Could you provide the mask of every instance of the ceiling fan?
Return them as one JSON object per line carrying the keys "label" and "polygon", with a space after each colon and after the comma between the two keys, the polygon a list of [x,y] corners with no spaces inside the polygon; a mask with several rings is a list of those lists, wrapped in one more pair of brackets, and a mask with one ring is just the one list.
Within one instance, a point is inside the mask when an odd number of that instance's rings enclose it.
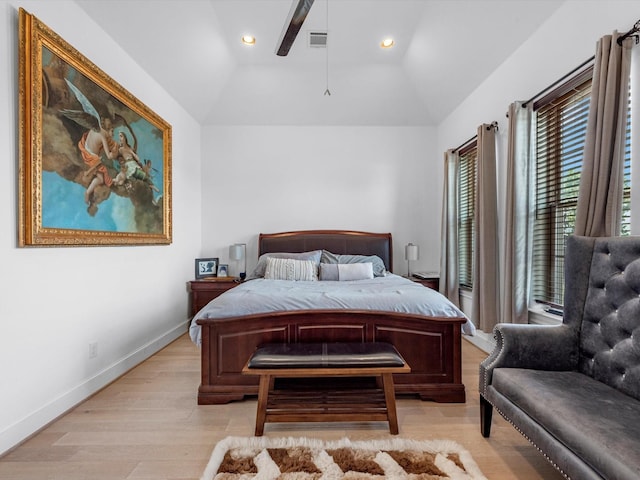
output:
{"label": "ceiling fan", "polygon": [[294,0],[292,6],[291,10],[287,18],[288,22],[286,22],[277,48],[276,54],[279,56],[287,56],[288,53],[296,38],[303,23],[306,18],[309,11],[315,0]]}

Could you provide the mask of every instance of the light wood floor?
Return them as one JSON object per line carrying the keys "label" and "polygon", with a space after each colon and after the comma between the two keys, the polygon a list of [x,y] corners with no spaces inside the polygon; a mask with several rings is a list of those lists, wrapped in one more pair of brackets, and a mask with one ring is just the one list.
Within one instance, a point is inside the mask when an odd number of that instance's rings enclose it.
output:
{"label": "light wood floor", "polygon": [[[23,480],[129,479],[182,480],[200,478],[216,442],[228,435],[251,436],[254,430],[256,399],[251,399],[226,405],[200,406],[196,405],[196,393],[199,382],[199,351],[185,335],[0,459],[0,479]],[[558,480],[562,478],[536,449],[499,416],[495,413],[491,438],[485,439],[479,433],[478,364],[487,354],[463,340],[463,378],[467,391],[467,404],[440,404],[407,398],[397,400],[400,437],[416,439],[453,439],[469,450],[482,471],[491,480]],[[338,439],[347,436],[353,439],[390,438],[386,422],[370,423],[300,424],[266,424],[265,436],[306,436],[325,439]]]}

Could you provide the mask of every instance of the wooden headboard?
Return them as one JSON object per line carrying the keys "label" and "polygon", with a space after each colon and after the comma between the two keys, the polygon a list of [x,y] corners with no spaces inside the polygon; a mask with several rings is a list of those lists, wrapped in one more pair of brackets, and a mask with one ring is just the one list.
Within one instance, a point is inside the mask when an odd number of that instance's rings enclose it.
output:
{"label": "wooden headboard", "polygon": [[309,230],[307,231],[296,231],[276,233],[260,233],[258,244],[258,254],[281,252],[301,252],[324,249],[336,254],[376,255],[382,259],[388,271],[392,270],[392,242],[391,233],[375,233],[355,231],[329,230]]}

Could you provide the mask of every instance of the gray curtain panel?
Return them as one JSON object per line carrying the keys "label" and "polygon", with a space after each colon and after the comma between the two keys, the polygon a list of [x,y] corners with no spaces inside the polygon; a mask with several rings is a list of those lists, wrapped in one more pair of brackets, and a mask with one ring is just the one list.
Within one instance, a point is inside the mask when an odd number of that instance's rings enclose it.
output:
{"label": "gray curtain panel", "polygon": [[620,35],[615,30],[612,35],[605,36],[597,42],[592,89],[583,162],[576,214],[575,234],[593,237],[619,235],[620,231],[623,191],[624,149],[631,56],[632,38],[626,39],[621,47],[616,41]]}
{"label": "gray curtain panel", "polygon": [[535,160],[534,162],[532,134],[533,103],[515,102],[509,106],[507,184],[505,224],[504,281],[503,289],[502,322],[524,324],[528,323],[528,311],[532,253],[532,238],[534,206],[533,197]]}
{"label": "gray curtain panel", "polygon": [[459,154],[454,150],[447,150],[444,155],[444,177],[443,200],[441,234],[441,241],[440,292],[458,307],[460,307],[458,265],[458,196]]}
{"label": "gray curtain panel", "polygon": [[496,323],[500,322],[499,307],[499,270],[497,214],[496,169],[496,157],[495,130],[493,126],[488,124],[483,124],[478,129],[477,186],[476,206],[474,216],[476,229],[475,234],[472,304],[472,321],[481,330],[485,332],[491,332]]}

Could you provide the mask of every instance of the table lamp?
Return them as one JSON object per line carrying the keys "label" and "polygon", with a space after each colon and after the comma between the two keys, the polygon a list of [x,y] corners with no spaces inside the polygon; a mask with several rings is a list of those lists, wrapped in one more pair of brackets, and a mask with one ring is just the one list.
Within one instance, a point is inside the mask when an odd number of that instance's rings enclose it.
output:
{"label": "table lamp", "polygon": [[408,264],[408,277],[411,277],[410,262],[413,261],[418,260],[419,256],[419,246],[410,243],[405,246],[405,258]]}
{"label": "table lamp", "polygon": [[238,267],[239,273],[238,275],[242,281],[246,278],[246,244],[242,243],[243,244],[234,244],[229,247],[229,259],[238,262]]}

